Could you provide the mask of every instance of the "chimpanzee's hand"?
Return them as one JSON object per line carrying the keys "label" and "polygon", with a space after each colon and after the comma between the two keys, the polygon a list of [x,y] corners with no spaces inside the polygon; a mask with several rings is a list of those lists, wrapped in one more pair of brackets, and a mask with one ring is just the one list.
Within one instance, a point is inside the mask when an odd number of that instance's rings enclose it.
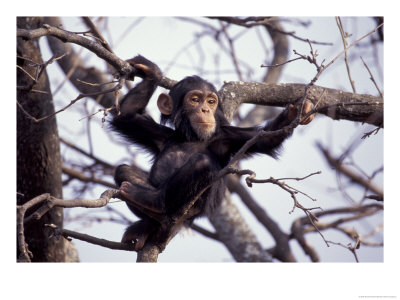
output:
{"label": "chimpanzee's hand", "polygon": [[[298,113],[298,111],[301,106],[301,102],[295,104],[290,104],[289,107],[288,118],[290,122],[294,120],[296,117]],[[302,116],[303,116],[310,112],[314,107],[313,103],[311,101],[307,100],[304,103],[302,114]],[[311,122],[314,118],[315,114],[312,114],[305,119],[300,122],[301,125],[305,125]]]}
{"label": "chimpanzee's hand", "polygon": [[140,55],[126,61],[130,64],[136,69],[139,71],[136,74],[148,80],[154,80],[159,81],[162,77],[162,73],[158,66],[144,57]]}

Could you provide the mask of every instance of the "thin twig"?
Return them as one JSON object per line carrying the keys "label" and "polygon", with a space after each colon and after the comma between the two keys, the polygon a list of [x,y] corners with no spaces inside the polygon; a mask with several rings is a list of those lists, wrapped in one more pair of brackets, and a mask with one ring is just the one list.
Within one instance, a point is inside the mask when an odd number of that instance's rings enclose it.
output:
{"label": "thin twig", "polygon": [[370,75],[370,78],[371,80],[374,84],[381,97],[383,98],[383,94],[377,84],[369,68],[365,62],[362,57],[360,57],[363,63]]}
{"label": "thin twig", "polygon": [[119,91],[123,86],[125,82],[125,76],[121,76],[118,82],[114,87],[107,90],[98,92],[90,93],[82,93],[77,96],[74,100],[71,100],[69,104],[57,111],[44,117],[38,119],[32,116],[27,112],[23,108],[21,104],[20,105],[17,99],[17,104],[28,118],[32,119],[35,123],[38,123],[42,121],[52,117],[58,114],[59,113],[64,111],[73,105],[78,101],[81,99],[88,97],[92,97],[101,95],[114,92],[115,94],[116,92],[116,101],[118,101],[119,93]]}
{"label": "thin twig", "polygon": [[344,245],[340,243],[329,241],[328,242],[328,243],[336,245],[338,245],[347,249],[353,254],[357,263],[359,263],[359,260],[357,255],[356,250],[359,249],[360,245],[360,240],[358,236],[355,242],[354,247],[350,242],[348,245]]}
{"label": "thin twig", "polygon": [[[347,47],[347,42],[346,37],[347,39],[347,35],[344,31],[342,23],[340,17],[335,17],[337,25],[339,29],[341,35],[344,48],[345,50]],[[356,93],[356,89],[355,87],[354,80],[352,80],[349,64],[347,50],[345,53],[345,63],[349,79],[350,82],[352,87],[353,93]]]}
{"label": "thin twig", "polygon": [[[211,19],[216,19],[229,23],[241,26],[248,28],[256,26],[267,26],[271,28],[271,29],[280,33],[286,35],[290,36],[301,41],[307,42],[309,40],[300,37],[296,35],[294,31],[290,32],[284,31],[277,28],[271,24],[275,19],[276,21],[276,17],[250,17],[242,19],[234,17],[208,17]],[[315,41],[309,41],[314,44],[325,45],[332,45],[332,43],[321,42]]]}
{"label": "thin twig", "polygon": [[292,59],[287,61],[283,63],[272,65],[266,65],[262,64],[261,67],[268,67],[266,68],[274,67],[278,67],[297,60],[304,59],[301,57],[297,57],[299,58]]}
{"label": "thin twig", "polygon": [[103,47],[112,53],[114,53],[114,52],[106,40],[97,28],[95,24],[93,23],[89,17],[82,17],[83,20],[85,24],[89,27],[91,32],[100,42]]}
{"label": "thin twig", "polygon": [[335,57],[325,66],[323,66],[322,70],[317,74],[315,78],[318,79],[322,72],[335,62],[339,57],[345,53],[351,48],[357,44],[362,40],[374,33],[381,27],[385,24],[383,23],[382,23],[374,29],[358,39],[347,47],[342,51]]}
{"label": "thin twig", "polygon": [[230,55],[232,59],[232,62],[236,70],[236,72],[240,81],[243,81],[242,73],[241,72],[236,54],[234,46],[233,41],[229,35],[227,31],[226,25],[222,22],[220,22],[221,27],[224,34],[228,42],[230,51]]}

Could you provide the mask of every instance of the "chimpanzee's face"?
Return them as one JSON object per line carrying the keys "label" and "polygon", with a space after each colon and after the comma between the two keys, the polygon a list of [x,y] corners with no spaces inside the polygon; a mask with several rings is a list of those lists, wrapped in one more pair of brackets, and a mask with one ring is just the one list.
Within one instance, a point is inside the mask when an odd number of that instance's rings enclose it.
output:
{"label": "chimpanzee's face", "polygon": [[218,96],[213,92],[208,89],[196,89],[190,91],[185,95],[183,103],[183,109],[190,121],[192,128],[196,133],[199,139],[206,140],[210,138],[214,133],[216,128],[216,124],[215,113],[217,109],[218,105]]}

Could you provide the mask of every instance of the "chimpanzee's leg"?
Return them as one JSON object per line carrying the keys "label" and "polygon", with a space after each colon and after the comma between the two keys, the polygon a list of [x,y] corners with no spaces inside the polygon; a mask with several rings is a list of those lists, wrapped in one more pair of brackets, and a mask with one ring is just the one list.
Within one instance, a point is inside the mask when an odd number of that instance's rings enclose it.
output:
{"label": "chimpanzee's leg", "polygon": [[134,168],[127,165],[120,165],[115,172],[115,180],[118,185],[120,185],[120,191],[126,200],[127,204],[133,204],[128,207],[134,206],[143,208],[152,212],[159,213],[165,213],[164,202],[160,197],[160,191],[154,187],[147,182],[147,177],[142,177],[146,173],[138,169]]}
{"label": "chimpanzee's leg", "polygon": [[[142,219],[127,227],[121,241],[123,243],[134,243],[136,251],[140,250],[144,245],[149,236],[159,227],[159,224],[155,221],[147,216],[143,211],[137,208],[137,205],[132,204],[128,197],[125,197],[128,208],[136,215]],[[136,167],[132,167],[127,165],[119,165],[115,172],[115,182],[120,186],[130,183],[135,186],[140,190],[139,186],[142,186],[144,190],[149,189],[155,189],[147,182],[148,173]],[[130,193],[127,194],[129,197]]]}
{"label": "chimpanzee's leg", "polygon": [[134,206],[138,206],[156,213],[165,213],[170,214],[174,212],[196,196],[200,191],[209,185],[218,169],[214,167],[212,161],[207,155],[198,153],[192,156],[181,168],[176,171],[157,189],[147,183],[143,184],[138,184],[135,178],[130,177],[130,170],[121,165],[117,170],[116,175],[116,182],[122,179],[120,191],[122,195]]}
{"label": "chimpanzee's leg", "polygon": [[127,181],[123,181],[120,187],[120,191],[122,195],[126,198],[127,202],[135,206],[141,207],[152,212],[160,214],[165,213],[165,203],[160,196],[160,190],[153,187],[150,187],[146,185],[141,185],[133,183]]}
{"label": "chimpanzee's leg", "polygon": [[179,169],[173,174],[169,178],[162,186],[162,196],[164,199],[167,215],[173,213],[190,201],[202,190],[208,186],[211,182],[218,170],[207,155],[198,153],[194,155]]}
{"label": "chimpanzee's leg", "polygon": [[124,180],[125,181],[126,181],[138,184],[147,185],[151,186],[150,185],[147,180],[149,175],[148,173],[139,168],[135,166],[129,166],[125,164],[118,166],[115,171],[115,174],[114,179],[117,185],[120,186]]}

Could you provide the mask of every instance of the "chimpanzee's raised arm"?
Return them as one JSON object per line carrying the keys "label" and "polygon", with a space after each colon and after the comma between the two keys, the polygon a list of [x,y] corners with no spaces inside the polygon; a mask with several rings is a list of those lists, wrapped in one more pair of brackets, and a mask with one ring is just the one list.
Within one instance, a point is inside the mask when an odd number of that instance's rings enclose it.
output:
{"label": "chimpanzee's raised arm", "polygon": [[120,104],[120,114],[116,114],[111,122],[112,128],[126,138],[136,144],[141,145],[154,155],[158,154],[167,136],[171,134],[172,130],[155,122],[150,116],[144,113],[145,109],[159,82],[162,77],[162,73],[156,64],[139,55],[127,61],[142,73],[144,79],[124,96]]}
{"label": "chimpanzee's raised arm", "polygon": [[152,62],[148,60],[142,56],[139,55],[126,61],[139,70],[143,78],[142,82],[128,92],[128,94],[121,100],[120,107],[121,111],[121,115],[125,115],[134,113],[138,113],[142,114],[150,99],[158,85],[159,82],[162,77],[162,73],[158,66]]}

